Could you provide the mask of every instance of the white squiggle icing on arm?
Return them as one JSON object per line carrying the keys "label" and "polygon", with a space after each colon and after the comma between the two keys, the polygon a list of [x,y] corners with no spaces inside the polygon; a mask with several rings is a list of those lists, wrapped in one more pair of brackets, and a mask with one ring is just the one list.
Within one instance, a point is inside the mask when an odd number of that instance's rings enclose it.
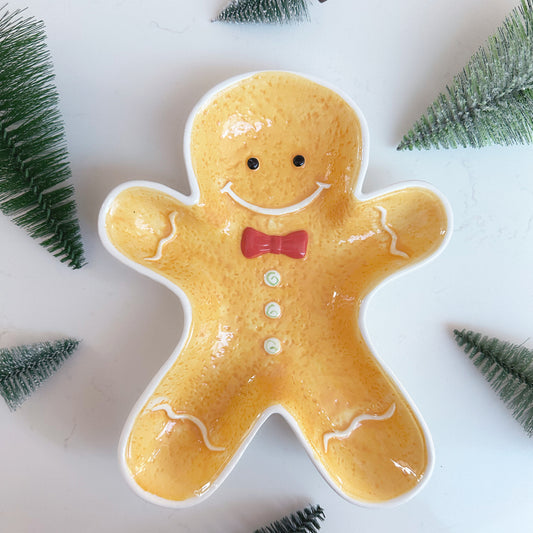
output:
{"label": "white squiggle icing on arm", "polygon": [[381,215],[381,223],[384,229],[391,237],[391,244],[389,250],[391,254],[400,256],[408,259],[409,255],[402,251],[398,250],[396,246],[398,238],[396,234],[387,223],[386,219],[387,213],[386,209],[381,206],[376,206],[376,209],[380,211]]}
{"label": "white squiggle icing on arm", "polygon": [[205,444],[207,448],[213,451],[224,451],[225,447],[214,446],[209,440],[206,427],[202,421],[195,416],[185,413],[175,413],[169,403],[162,403],[170,400],[164,397],[158,397],[150,401],[146,408],[146,410],[153,412],[161,410],[165,412],[170,419],[175,420],[188,420],[194,423],[199,429],[202,435]]}
{"label": "white squiggle icing on arm", "polygon": [[169,217],[172,229],[171,233],[167,237],[163,238],[159,241],[156,253],[153,257],[148,257],[144,260],[151,261],[156,261],[161,259],[163,247],[169,242],[174,239],[177,235],[176,217],[178,213],[175,211],[170,213]]}
{"label": "white squiggle icing on arm", "polygon": [[395,404],[394,402],[385,413],[381,415],[362,414],[354,418],[347,429],[343,431],[336,431],[325,433],[323,438],[325,451],[327,454],[329,440],[334,439],[338,439],[340,440],[348,438],[355,430],[361,426],[362,422],[370,420],[379,421],[388,419],[392,417],[395,411]]}

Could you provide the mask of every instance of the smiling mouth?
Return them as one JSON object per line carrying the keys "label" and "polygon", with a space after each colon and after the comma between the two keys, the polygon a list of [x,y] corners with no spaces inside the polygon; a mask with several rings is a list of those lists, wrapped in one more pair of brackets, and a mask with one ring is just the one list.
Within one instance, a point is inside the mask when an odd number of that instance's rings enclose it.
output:
{"label": "smiling mouth", "polygon": [[260,214],[269,215],[282,215],[292,213],[303,209],[312,203],[321,193],[323,189],[329,189],[332,185],[316,181],[317,189],[309,196],[300,202],[289,206],[277,208],[267,208],[255,205],[239,197],[231,188],[233,184],[232,182],[228,182],[221,190],[222,193],[226,193],[236,202],[243,207]]}

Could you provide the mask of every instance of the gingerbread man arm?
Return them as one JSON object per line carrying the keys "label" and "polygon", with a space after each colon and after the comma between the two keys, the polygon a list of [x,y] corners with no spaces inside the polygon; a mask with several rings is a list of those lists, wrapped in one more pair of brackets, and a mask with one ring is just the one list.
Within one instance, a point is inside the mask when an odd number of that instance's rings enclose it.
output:
{"label": "gingerbread man arm", "polygon": [[357,200],[349,218],[345,223],[343,232],[336,240],[356,264],[361,264],[360,268],[364,268],[361,257],[365,258],[365,264],[371,264],[376,283],[398,270],[402,269],[419,262],[433,254],[442,246],[448,235],[451,222],[451,212],[444,198],[430,187],[418,185],[390,191],[380,196],[370,197],[361,201]]}
{"label": "gingerbread man arm", "polygon": [[121,260],[131,261],[176,282],[180,282],[190,269],[196,266],[190,263],[202,261],[203,254],[198,253],[198,247],[208,233],[207,224],[199,218],[196,205],[187,204],[187,198],[171,190],[160,186],[156,188],[147,182],[132,182],[112,192],[104,204],[100,216],[100,231],[104,244],[114,253],[119,252]]}
{"label": "gingerbread man arm", "polygon": [[394,258],[402,258],[412,262],[417,262],[431,255],[440,248],[447,234],[451,220],[451,211],[448,207],[445,199],[432,189],[426,186],[411,186],[374,198],[372,203],[380,232],[387,242],[389,254]]}

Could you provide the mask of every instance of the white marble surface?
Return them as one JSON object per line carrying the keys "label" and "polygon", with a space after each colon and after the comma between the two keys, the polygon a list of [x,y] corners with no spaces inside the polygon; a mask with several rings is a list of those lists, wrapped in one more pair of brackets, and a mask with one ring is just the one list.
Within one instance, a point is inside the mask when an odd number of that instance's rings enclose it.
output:
{"label": "white marble surface", "polygon": [[[9,7],[29,7],[29,13],[46,21],[65,121],[80,217],[89,265],[76,273],[61,265],[4,217],[0,217],[0,234],[5,250],[0,256],[0,344],[4,346],[70,335],[84,340],[73,358],[14,414],[0,401],[0,530],[16,532],[248,532],[310,502],[322,504],[327,514],[323,532],[462,533],[524,531],[533,520],[533,476],[532,443],[454,342],[450,330],[465,327],[533,347],[533,156],[533,147],[399,153],[394,148],[405,131],[517,3],[512,0],[429,0],[375,1],[332,0],[312,8],[312,23],[293,27],[239,27],[210,24],[224,0],[127,0],[12,0]],[[197,99],[209,88],[232,75],[263,68],[299,70],[331,82],[350,94],[368,117],[371,139],[370,163],[364,191],[373,191],[401,180],[427,179],[448,197],[454,211],[456,228],[450,245],[435,262],[391,283],[374,297],[367,316],[369,331],[380,354],[414,398],[432,431],[437,453],[436,469],[428,486],[414,500],[388,511],[363,509],[345,502],[324,482],[285,423],[276,417],[265,424],[225,484],[202,505],[177,512],[143,502],[130,491],[117,469],[116,446],[121,427],[133,403],[176,344],[181,332],[182,313],[177,298],[163,287],[121,265],[104,251],[95,233],[98,208],[111,188],[128,179],[153,179],[187,193],[181,145],[185,119]]]}

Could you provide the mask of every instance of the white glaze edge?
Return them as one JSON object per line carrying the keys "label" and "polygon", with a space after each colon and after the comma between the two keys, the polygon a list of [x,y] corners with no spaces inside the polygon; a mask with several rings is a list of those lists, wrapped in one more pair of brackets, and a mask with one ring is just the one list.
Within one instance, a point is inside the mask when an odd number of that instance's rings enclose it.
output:
{"label": "white glaze edge", "polygon": [[[453,214],[448,200],[431,184],[421,181],[410,181],[398,183],[372,193],[363,193],[362,189],[368,165],[369,143],[368,127],[363,114],[349,95],[335,86],[314,77],[291,71],[273,70],[269,71],[255,71],[231,78],[215,86],[202,97],[190,113],[184,132],[184,155],[188,181],[191,192],[188,196],[159,183],[141,180],[122,183],[111,191],[103,203],[98,217],[98,233],[105,248],[114,257],[134,270],[162,284],[178,296],[183,307],[184,317],[183,333],[174,351],[152,379],[131,410],[122,431],[117,452],[121,471],[131,489],[144,499],[154,504],[174,509],[187,508],[202,502],[220,486],[237,463],[248,445],[267,418],[273,414],[280,414],[290,425],[315,466],[334,491],[349,502],[368,508],[389,508],[405,503],[425,487],[434,469],[435,453],[433,441],[426,423],[416,405],[396,377],[378,354],[370,339],[365,323],[366,311],[373,295],[382,288],[406,273],[420,268],[438,257],[451,239],[453,224]],[[145,491],[135,482],[126,464],[127,439],[136,419],[155,390],[159,382],[170,369],[178,357],[187,339],[191,324],[192,312],[190,302],[183,291],[164,277],[122,255],[109,241],[105,228],[105,216],[118,194],[131,187],[145,187],[155,189],[176,199],[185,205],[192,205],[199,202],[199,188],[193,172],[190,149],[191,134],[194,117],[211,99],[215,94],[261,72],[283,72],[300,76],[334,91],[344,99],[356,113],[361,125],[362,141],[361,165],[354,194],[358,200],[363,201],[410,187],[424,188],[434,193],[443,203],[447,217],[447,232],[438,249],[425,259],[401,269],[384,280],[364,298],[360,306],[359,325],[361,333],[373,356],[403,396],[419,422],[426,442],[428,462],[423,478],[408,492],[384,502],[369,502],[352,498],[339,489],[317,458],[293,418],[283,407],[278,405],[268,408],[260,417],[231,460],[211,486],[204,494],[181,501],[168,500]]]}

